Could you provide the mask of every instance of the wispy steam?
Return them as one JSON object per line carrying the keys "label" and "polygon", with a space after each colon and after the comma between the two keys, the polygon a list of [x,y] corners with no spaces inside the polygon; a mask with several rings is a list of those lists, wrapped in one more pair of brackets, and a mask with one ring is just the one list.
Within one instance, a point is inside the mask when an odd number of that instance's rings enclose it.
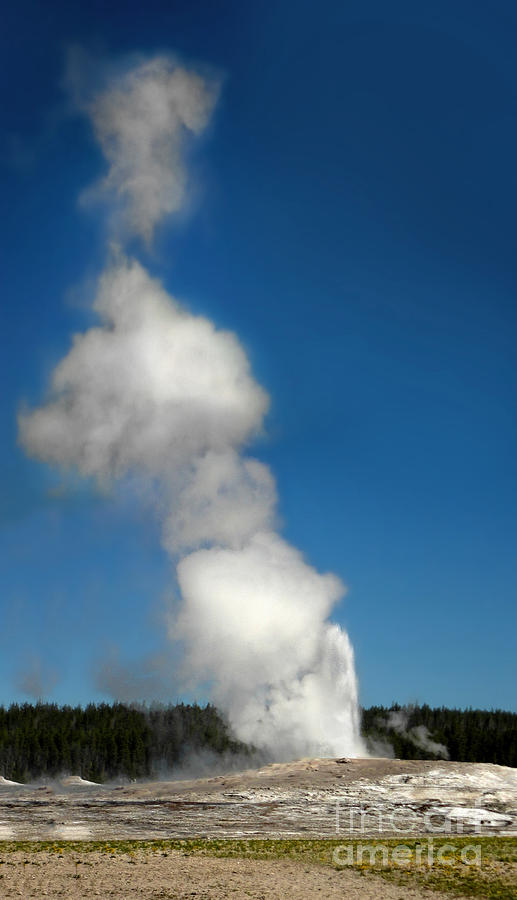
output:
{"label": "wispy steam", "polygon": [[433,740],[428,728],[424,725],[408,727],[410,711],[406,709],[391,710],[385,722],[385,727],[392,730],[410,740],[414,745],[423,750],[446,759],[450,757],[446,746]]}
{"label": "wispy steam", "polygon": [[[118,253],[101,277],[93,304],[100,325],[74,338],[72,348],[55,370],[47,404],[19,415],[20,440],[29,453],[42,460],[74,468],[103,482],[135,476],[158,492],[164,545],[175,562],[183,601],[170,632],[185,645],[184,679],[211,683],[214,700],[224,708],[239,738],[266,747],[278,757],[309,753],[356,754],[364,751],[360,740],[353,655],[348,637],[327,618],[345,590],[336,575],[320,575],[275,530],[276,483],[268,467],[243,453],[263,426],[269,398],[251,375],[248,359],[235,334],[217,329],[208,319],[190,314],[135,260]],[[111,167],[105,186],[124,202],[126,225],[136,234],[150,240],[155,223],[181,205],[185,180],[181,149],[184,129],[199,133],[207,122],[215,91],[198,76],[160,57],[127,70],[85,107]]]}
{"label": "wispy steam", "polygon": [[57,670],[52,667],[47,665],[38,655],[33,655],[28,659],[23,667],[19,671],[15,680],[16,686],[22,693],[35,700],[42,700],[50,695],[59,680],[59,676]]}
{"label": "wispy steam", "polygon": [[[183,157],[185,143],[190,135],[199,135],[206,127],[219,90],[215,82],[208,82],[197,74],[177,65],[168,56],[157,56],[117,75],[105,89],[90,96],[82,91],[75,95],[92,122],[96,137],[109,164],[108,175],[84,196],[88,199],[103,195],[121,215],[123,222],[131,232],[150,242],[156,225],[166,216],[181,209],[185,199],[187,180]],[[74,69],[74,81],[77,88],[78,60],[73,56],[69,66]]]}
{"label": "wispy steam", "polygon": [[160,654],[150,655],[137,661],[124,662],[120,657],[117,647],[111,647],[107,653],[101,658],[96,660],[93,672],[93,680],[97,689],[117,701],[125,702],[158,701],[170,701],[174,696],[172,676],[172,668],[170,659]]}

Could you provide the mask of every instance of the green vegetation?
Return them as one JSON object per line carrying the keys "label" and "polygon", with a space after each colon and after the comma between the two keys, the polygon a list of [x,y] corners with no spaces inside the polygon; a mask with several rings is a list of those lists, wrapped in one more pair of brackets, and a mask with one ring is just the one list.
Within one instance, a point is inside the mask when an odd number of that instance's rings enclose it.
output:
{"label": "green vegetation", "polygon": [[166,707],[131,707],[121,704],[88,705],[84,708],[41,704],[12,705],[9,709],[0,708],[0,774],[11,780],[25,782],[42,777],[52,777],[64,772],[79,774],[85,779],[101,782],[117,777],[144,778],[179,765],[189,754],[208,750],[215,754],[249,754],[248,747],[232,738],[227,724],[215,707],[182,704]]}
{"label": "green vegetation", "polygon": [[[367,877],[373,873],[405,886],[419,885],[453,893],[460,896],[494,898],[501,900],[514,900],[517,868],[517,837],[482,837],[473,835],[469,837],[447,837],[433,839],[433,865],[429,866],[427,860],[428,848],[426,839],[402,838],[383,840],[381,845],[387,857],[387,864],[382,864],[378,841],[361,839],[350,841],[336,840],[270,840],[204,840],[114,841],[0,842],[0,856],[15,852],[48,852],[60,855],[65,853],[85,855],[96,852],[111,856],[124,855],[137,861],[148,853],[165,855],[175,853],[232,858],[273,859],[296,861],[342,868],[339,862],[347,854],[343,848],[352,847],[353,868]],[[466,853],[466,848],[473,845],[478,848],[481,865],[469,865],[463,860],[472,858],[472,853]],[[398,865],[394,860],[393,851],[403,845],[406,850],[407,865]],[[418,848],[422,848],[421,863],[418,864]],[[359,846],[363,848],[362,855],[358,853]],[[441,858],[439,852],[443,848]]]}
{"label": "green vegetation", "polygon": [[[469,709],[463,710],[442,708],[432,708],[426,705],[402,707],[394,705],[389,708],[378,706],[363,710],[363,734],[373,742],[388,743],[393,749],[395,757],[402,759],[434,759],[440,756],[421,747],[411,739],[412,730],[422,725],[427,729],[432,740],[446,746],[451,760],[470,762],[488,762],[517,768],[517,714],[499,710],[490,711]],[[404,721],[404,729],[402,733],[389,725],[397,716]]]}
{"label": "green vegetation", "polygon": [[[38,703],[0,708],[0,774],[9,779],[25,782],[66,773],[77,774],[89,780],[100,782],[116,778],[148,778],[187,762],[192,754],[208,752],[216,756],[237,754],[251,757],[255,750],[234,739],[224,718],[215,707],[182,704],[164,707],[128,706],[120,703],[89,705],[84,708]],[[517,714],[499,711],[433,709],[427,706],[404,708],[396,706],[390,708],[378,707],[363,710],[363,732],[368,740],[390,746],[397,758],[436,758],[436,754],[415,743],[413,729],[424,726],[433,741],[446,745],[451,759],[459,761],[488,762],[517,767]],[[399,721],[404,721],[404,730],[392,728],[395,712]]]}

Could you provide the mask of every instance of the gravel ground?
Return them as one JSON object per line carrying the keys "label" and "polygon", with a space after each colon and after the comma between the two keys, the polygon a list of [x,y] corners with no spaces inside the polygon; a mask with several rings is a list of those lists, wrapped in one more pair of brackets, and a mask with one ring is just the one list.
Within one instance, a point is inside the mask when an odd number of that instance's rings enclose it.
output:
{"label": "gravel ground", "polygon": [[291,862],[187,857],[175,852],[166,856],[142,851],[132,855],[122,854],[112,857],[104,853],[94,852],[79,854],[65,852],[62,856],[45,852],[15,852],[0,854],[0,897],[48,898],[105,898],[151,900],[194,898],[198,900],[221,900],[225,898],[252,898],[256,900],[304,900],[311,898],[369,900],[443,900],[447,895],[426,890],[397,886],[372,875],[363,875],[350,870],[338,871],[323,867]]}

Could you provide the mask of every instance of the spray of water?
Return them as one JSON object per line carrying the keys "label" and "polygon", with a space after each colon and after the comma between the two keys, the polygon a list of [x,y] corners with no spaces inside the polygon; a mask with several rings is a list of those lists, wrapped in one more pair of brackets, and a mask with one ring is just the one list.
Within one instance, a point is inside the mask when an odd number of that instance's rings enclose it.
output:
{"label": "spray of water", "polygon": [[[319,573],[276,531],[276,486],[270,469],[245,451],[263,428],[269,397],[253,377],[246,355],[236,336],[185,310],[138,261],[119,250],[112,252],[92,303],[100,324],[74,337],[71,349],[53,372],[48,400],[41,407],[19,413],[19,439],[28,453],[41,460],[74,469],[105,484],[134,477],[160,494],[157,510],[163,525],[163,545],[176,564],[181,600],[170,634],[185,647],[184,674],[194,683],[209,683],[213,701],[225,711],[238,737],[264,748],[277,759],[303,755],[359,755],[365,752],[359,734],[357,689],[352,649],[346,633],[328,619],[345,590],[336,575]],[[119,70],[99,89],[77,102],[88,117],[109,165],[106,177],[92,191],[104,195],[109,206],[111,235],[119,244],[129,235],[149,242],[158,223],[185,203],[189,193],[184,159],[190,137],[208,125],[218,86],[163,55]]]}

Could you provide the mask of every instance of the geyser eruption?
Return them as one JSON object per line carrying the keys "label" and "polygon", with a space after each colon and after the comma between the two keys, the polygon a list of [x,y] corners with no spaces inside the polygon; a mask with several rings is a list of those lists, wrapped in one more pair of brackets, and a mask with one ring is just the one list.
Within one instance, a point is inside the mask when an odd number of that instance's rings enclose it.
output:
{"label": "geyser eruption", "polygon": [[[236,336],[183,309],[140,264],[117,250],[101,277],[93,304],[100,325],[74,337],[72,348],[53,373],[48,403],[19,415],[20,440],[28,453],[42,460],[75,469],[104,483],[135,477],[159,493],[158,509],[163,525],[163,544],[176,563],[182,601],[170,633],[185,646],[184,673],[194,682],[210,683],[214,701],[225,710],[238,737],[267,749],[276,759],[305,755],[356,755],[364,753],[359,727],[353,652],[346,634],[327,619],[345,590],[336,575],[318,573],[275,530],[276,490],[270,468],[243,452],[263,427],[269,397],[252,377],[247,357]],[[132,67],[81,105],[91,119],[110,168],[103,185],[112,194],[117,226],[148,241],[162,216],[179,208],[184,198],[186,182],[181,152],[188,130],[199,133],[207,122],[217,91],[199,76],[162,57]]]}
{"label": "geyser eruption", "polygon": [[305,562],[299,552],[272,531],[258,531],[240,547],[221,547],[199,550],[182,559],[178,566],[178,579],[184,602],[178,619],[180,631],[189,648],[189,664],[195,671],[213,679],[213,692],[216,702],[227,711],[240,738],[273,751],[278,758],[291,758],[295,755],[359,754],[356,687],[352,650],[346,634],[325,620],[344,589],[337,576],[319,574]]}

